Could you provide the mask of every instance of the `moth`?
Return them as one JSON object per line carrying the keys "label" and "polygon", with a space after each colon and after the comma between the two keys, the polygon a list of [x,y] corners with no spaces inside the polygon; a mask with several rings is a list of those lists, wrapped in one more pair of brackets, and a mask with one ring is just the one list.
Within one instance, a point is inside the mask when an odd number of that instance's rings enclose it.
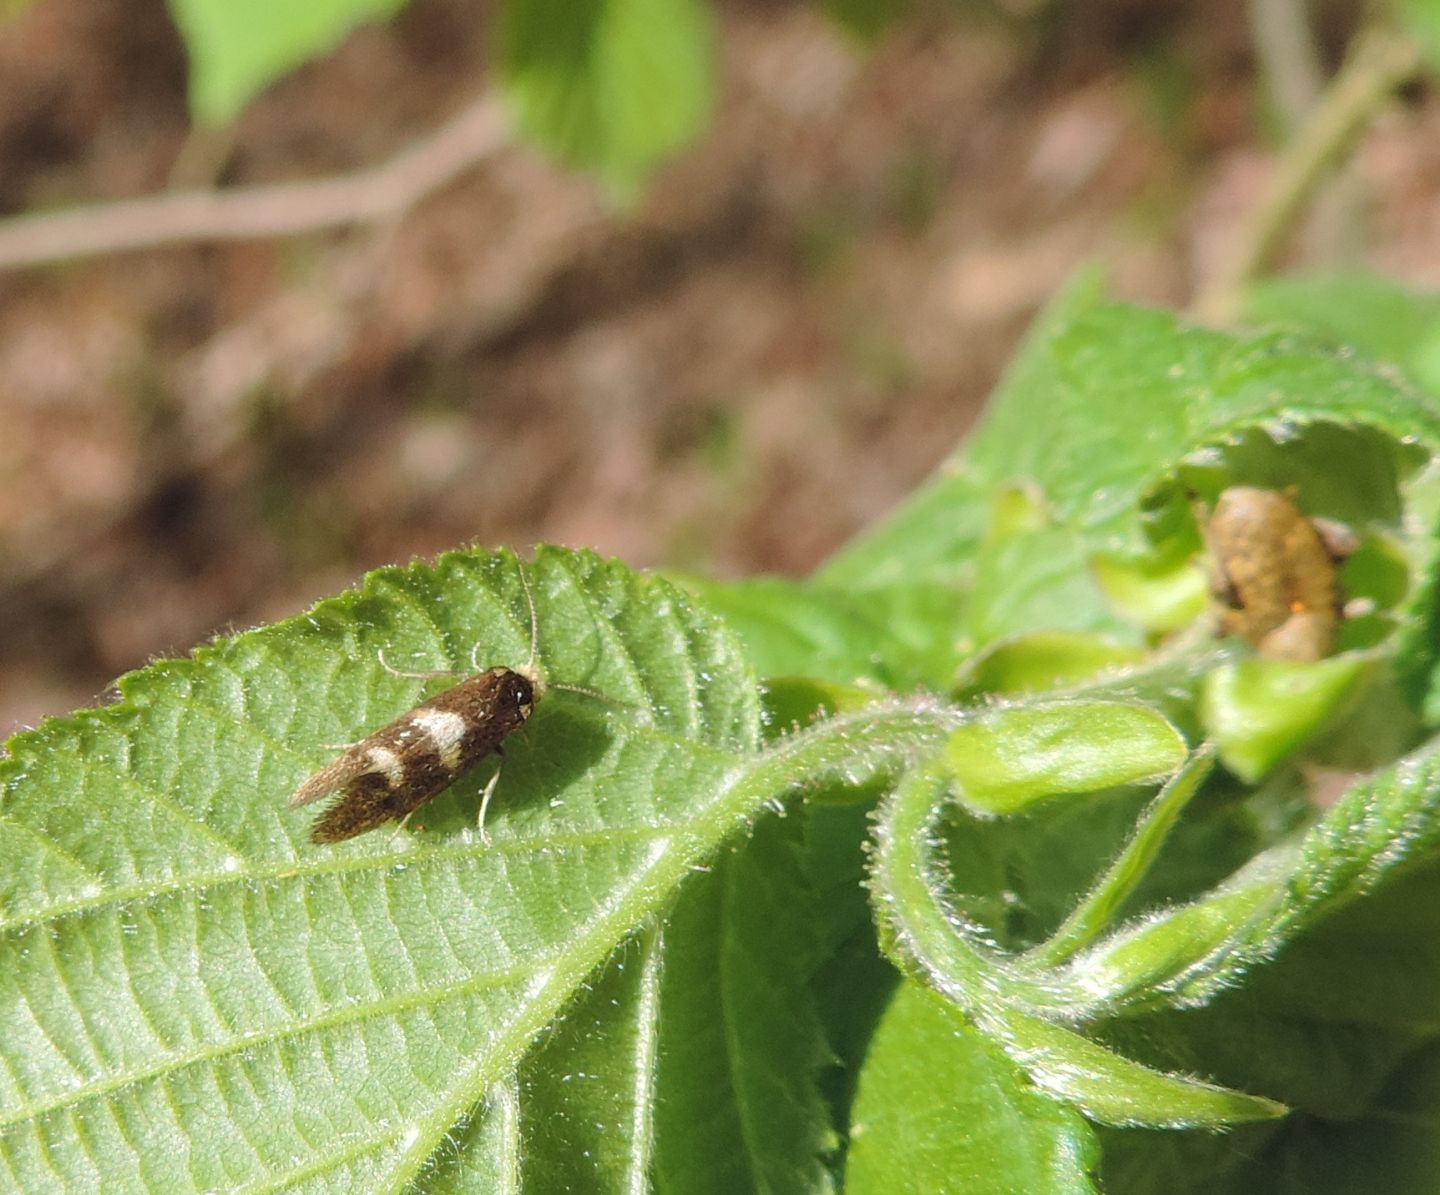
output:
{"label": "moth", "polygon": [[1247,639],[1262,657],[1303,662],[1321,660],[1333,650],[1336,632],[1343,614],[1336,564],[1356,548],[1354,533],[1332,520],[1306,518],[1284,492],[1237,485],[1221,492],[1204,534],[1212,559],[1211,588],[1219,601],[1220,631]]}
{"label": "moth", "polygon": [[[534,599],[522,564],[520,574],[531,616],[530,662],[513,668],[498,666],[470,675],[344,749],[338,757],[304,781],[289,798],[288,808],[300,808],[335,792],[340,796],[314,820],[310,837],[315,844],[339,843],[398,819],[397,833],[415,812],[492,754],[501,756],[503,740],[526,723],[546,688],[535,665],[538,635]],[[498,767],[483,792],[477,821],[484,840],[484,817],[500,775]],[[450,672],[396,673],[416,678],[455,675]]]}

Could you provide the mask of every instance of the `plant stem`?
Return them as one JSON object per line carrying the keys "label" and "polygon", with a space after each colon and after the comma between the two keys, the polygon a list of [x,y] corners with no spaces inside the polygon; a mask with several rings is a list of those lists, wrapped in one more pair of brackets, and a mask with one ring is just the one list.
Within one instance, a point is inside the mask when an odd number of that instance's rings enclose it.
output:
{"label": "plant stem", "polygon": [[1395,33],[1378,31],[1360,35],[1347,61],[1300,132],[1281,157],[1267,191],[1238,232],[1228,256],[1194,304],[1193,313],[1202,321],[1219,324],[1230,323],[1238,316],[1246,287],[1264,270],[1330,171],[1341,162],[1367,124],[1397,88],[1412,78],[1422,65],[1416,42]]}
{"label": "plant stem", "polygon": [[1055,967],[1063,964],[1115,924],[1117,914],[1147,874],[1176,821],[1213,768],[1214,748],[1202,747],[1164,787],[1140,821],[1128,844],[1105,872],[1096,886],[1080,901],[1051,938],[1030,952],[1026,961],[1038,967]]}
{"label": "plant stem", "polygon": [[279,237],[363,224],[386,224],[482,161],[494,156],[509,144],[509,126],[497,96],[486,92],[442,125],[382,163],[350,173],[306,181],[233,189],[172,191],[130,200],[84,205],[53,212],[33,212],[0,221],[0,271],[109,254],[182,244]]}
{"label": "plant stem", "polygon": [[1250,0],[1249,13],[1258,69],[1268,97],[1283,121],[1286,137],[1291,138],[1304,123],[1323,93],[1325,81],[1314,36],[1309,24],[1306,0]]}

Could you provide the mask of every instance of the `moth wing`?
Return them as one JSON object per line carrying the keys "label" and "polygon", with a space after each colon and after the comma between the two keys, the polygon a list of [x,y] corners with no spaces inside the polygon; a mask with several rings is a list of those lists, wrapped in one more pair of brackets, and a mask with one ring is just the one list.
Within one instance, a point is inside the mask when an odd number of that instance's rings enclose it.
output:
{"label": "moth wing", "polygon": [[297,808],[313,802],[346,786],[359,776],[370,769],[364,758],[352,748],[312,775],[297,788],[288,801],[288,808]]}

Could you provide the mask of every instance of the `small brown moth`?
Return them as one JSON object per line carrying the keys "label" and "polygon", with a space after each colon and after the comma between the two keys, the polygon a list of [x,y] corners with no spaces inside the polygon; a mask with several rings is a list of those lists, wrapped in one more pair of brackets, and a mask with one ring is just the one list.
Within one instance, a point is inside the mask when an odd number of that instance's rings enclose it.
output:
{"label": "small brown moth", "polygon": [[[530,611],[532,628],[530,662],[515,668],[499,666],[475,673],[423,702],[347,748],[339,756],[300,785],[289,800],[289,808],[301,807],[336,791],[340,797],[317,817],[310,833],[314,843],[339,843],[399,818],[401,830],[410,816],[491,754],[501,755],[503,741],[528,720],[545,687],[535,666],[538,630],[533,597],[522,563],[520,573]],[[485,838],[484,816],[499,777],[499,769],[484,788],[478,817],[481,836]],[[448,672],[398,673],[418,678],[453,675]]]}

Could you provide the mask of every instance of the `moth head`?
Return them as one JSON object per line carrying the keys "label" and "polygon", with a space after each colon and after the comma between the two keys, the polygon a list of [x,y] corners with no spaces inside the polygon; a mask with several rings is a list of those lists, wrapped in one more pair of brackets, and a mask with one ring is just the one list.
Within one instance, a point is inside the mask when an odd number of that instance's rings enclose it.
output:
{"label": "moth head", "polygon": [[502,683],[501,702],[517,710],[523,719],[528,719],[533,712],[534,705],[544,693],[545,685],[537,670],[531,665],[526,665],[508,671]]}

